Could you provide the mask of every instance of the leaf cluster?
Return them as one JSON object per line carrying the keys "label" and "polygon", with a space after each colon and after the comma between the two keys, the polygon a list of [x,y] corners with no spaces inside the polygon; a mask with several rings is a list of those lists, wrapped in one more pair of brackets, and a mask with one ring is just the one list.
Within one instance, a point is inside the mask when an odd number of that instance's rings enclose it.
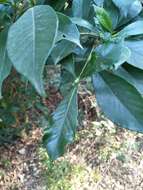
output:
{"label": "leaf cluster", "polygon": [[2,86],[3,82],[11,72],[12,68],[25,77],[34,87],[37,92],[42,96],[46,96],[43,79],[43,73],[45,65],[59,65],[61,69],[61,84],[60,89],[64,98],[52,115],[51,127],[45,129],[44,142],[51,158],[55,159],[64,153],[66,145],[73,141],[78,123],[78,110],[77,95],[79,82],[84,78],[88,77],[92,77],[93,85],[94,86],[97,100],[104,113],[114,122],[123,127],[143,133],[143,54],[142,50],[143,44],[143,11],[141,2],[137,0],[75,0],[71,1],[67,0],[38,0],[22,1],[2,0],[0,6],[0,89]]}

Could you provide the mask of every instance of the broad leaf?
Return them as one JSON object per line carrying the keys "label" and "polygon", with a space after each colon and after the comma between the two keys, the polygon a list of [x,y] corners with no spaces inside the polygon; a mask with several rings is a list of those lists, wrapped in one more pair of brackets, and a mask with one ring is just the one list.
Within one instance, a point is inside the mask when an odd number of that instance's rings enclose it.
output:
{"label": "broad leaf", "polygon": [[60,104],[57,108],[55,112],[53,114],[53,122],[52,126],[48,129],[47,130],[45,134],[44,139],[45,144],[48,151],[49,156],[54,160],[58,157],[62,155],[64,153],[66,145],[72,142],[74,138],[76,129],[77,127],[78,107],[77,102],[77,89],[76,87],[71,90],[71,91]]}
{"label": "broad leaf", "polygon": [[130,65],[125,64],[124,70],[125,68],[126,72],[128,72],[129,75],[132,76],[134,83],[134,85],[143,96],[143,70],[136,68]]}
{"label": "broad leaf", "polygon": [[118,26],[120,14],[119,10],[114,4],[112,1],[113,0],[105,0],[104,3],[104,7],[106,11],[107,11],[109,15],[112,20],[112,25],[113,29],[114,29]]}
{"label": "broad leaf", "polygon": [[143,132],[143,99],[139,92],[131,84],[127,82],[123,79],[110,73],[106,72],[101,72],[101,73],[93,77],[93,81],[95,89],[96,95],[97,100],[103,111],[106,115],[108,117],[114,122],[118,124],[122,127],[137,131]]}
{"label": "broad leaf", "polygon": [[123,29],[120,33],[120,35],[124,35],[122,36],[127,37],[137,35],[142,35],[143,33],[143,21],[137,21],[135,22],[131,24],[130,24]]}
{"label": "broad leaf", "polygon": [[107,11],[103,8],[97,7],[99,6],[94,6],[94,11],[95,9],[96,16],[99,22],[107,31],[112,32],[112,21],[108,13],[109,12],[105,12]]}
{"label": "broad leaf", "polygon": [[72,22],[77,25],[81,27],[85,28],[92,31],[95,30],[93,25],[91,24],[87,21],[81,18],[80,18],[75,17],[71,18]]}
{"label": "broad leaf", "polygon": [[65,95],[69,93],[69,92],[73,86],[74,81],[76,80],[75,67],[75,61],[73,55],[71,55],[69,56],[63,60],[61,62],[61,69],[62,67],[61,75],[61,79],[60,90],[62,94],[62,95],[66,96]]}
{"label": "broad leaf", "polygon": [[75,67],[74,58],[72,54],[71,56],[70,56],[63,60],[61,64],[62,65],[62,69],[63,68],[67,71],[72,75],[75,80],[76,76],[75,71]]}
{"label": "broad leaf", "polygon": [[2,25],[3,26],[7,26],[10,25],[11,21],[10,16],[9,14],[12,9],[10,6],[6,6],[2,4],[0,4],[0,29]]}
{"label": "broad leaf", "polygon": [[112,0],[116,6],[117,7],[118,7],[120,11],[123,16],[124,17],[126,18],[130,16],[132,18],[133,18],[139,14],[142,8],[141,4],[139,0]]}
{"label": "broad leaf", "polygon": [[124,67],[120,68],[116,71],[114,73],[122,78],[126,80],[130,83],[143,95],[143,70],[135,68],[136,67],[130,66],[132,65],[125,64]]}
{"label": "broad leaf", "polygon": [[80,79],[90,76],[95,73],[97,69],[96,60],[96,52],[95,54],[94,49],[90,48],[88,49],[82,49],[81,52],[78,48],[76,51],[76,54],[74,58],[75,58],[75,69],[76,77],[77,75]]}
{"label": "broad leaf", "polygon": [[131,19],[136,17],[141,13],[142,9],[142,5],[140,1],[141,0],[137,0],[133,1],[133,2],[131,6],[128,11],[128,18]]}
{"label": "broad leaf", "polygon": [[0,33],[0,59],[1,57],[0,62],[0,99],[2,95],[2,94],[1,90],[3,81],[6,79],[6,78],[10,73],[12,65],[8,57],[7,52],[6,46],[7,40],[7,30],[8,29],[4,30],[1,32]]}
{"label": "broad leaf", "polygon": [[125,41],[125,45],[129,48],[131,52],[131,56],[128,58],[127,62],[132,65],[138,68],[143,69],[143,40],[134,40],[130,41]]}
{"label": "broad leaf", "polygon": [[104,0],[93,0],[95,4],[102,7],[104,2]]}
{"label": "broad leaf", "polygon": [[57,41],[64,39],[65,39],[76,44],[81,47],[80,40],[80,34],[78,30],[76,25],[73,23],[72,22],[69,17],[61,13],[56,13],[58,14],[59,22],[59,33],[57,39]]}
{"label": "broad leaf", "polygon": [[41,6],[36,6],[32,8],[31,8],[27,11],[19,18],[15,24],[13,24],[9,32],[8,43],[8,48],[7,46],[9,56],[13,64],[17,71],[24,75],[34,86],[38,93],[42,95],[45,95],[43,84],[42,75],[45,63],[53,47],[57,33],[58,23],[57,17],[55,12],[52,8],[47,5],[43,6],[44,5],[39,5]]}
{"label": "broad leaf", "polygon": [[67,56],[72,53],[75,47],[75,43],[74,45],[72,42],[65,40],[61,40],[63,41],[58,42],[54,48],[53,49],[51,55],[52,59],[54,63],[55,64],[56,64],[60,61]]}
{"label": "broad leaf", "polygon": [[95,73],[97,72],[97,62],[96,57],[97,59],[96,54],[94,51],[91,55],[91,56],[84,71],[82,76],[80,77],[86,77],[90,76]]}
{"label": "broad leaf", "polygon": [[141,3],[137,0],[105,0],[104,3],[104,7],[108,12],[111,18],[112,18],[113,26],[114,29],[119,27],[125,24],[126,24],[134,18],[141,12],[142,8],[142,7]]}
{"label": "broad leaf", "polygon": [[88,20],[89,12],[90,12],[91,0],[73,0],[72,5],[72,16],[75,17],[86,19]]}
{"label": "broad leaf", "polygon": [[116,69],[126,61],[127,61],[130,56],[130,50],[126,47],[122,41],[120,42],[108,42],[100,45],[95,49],[97,66],[99,71],[102,70],[115,68]]}

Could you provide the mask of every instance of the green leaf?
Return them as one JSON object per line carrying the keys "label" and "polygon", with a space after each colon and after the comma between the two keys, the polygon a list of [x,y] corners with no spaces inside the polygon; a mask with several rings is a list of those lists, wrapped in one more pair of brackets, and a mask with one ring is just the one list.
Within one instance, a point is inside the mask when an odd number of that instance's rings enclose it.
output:
{"label": "green leaf", "polygon": [[72,23],[72,22],[69,17],[61,13],[56,13],[58,14],[59,22],[59,32],[57,41],[62,40],[64,39],[76,44],[80,47],[81,47],[80,40],[80,34],[76,25]]}
{"label": "green leaf", "polygon": [[7,40],[7,36],[8,30],[6,29],[1,32],[0,33],[0,59],[1,57],[0,62],[0,99],[2,96],[2,84],[3,82],[7,77],[10,73],[12,65],[8,57],[7,52],[6,46]]}
{"label": "green leaf", "polygon": [[136,87],[135,81],[133,77],[131,76],[129,72],[128,72],[124,69],[124,65],[125,65],[127,64],[125,63],[122,67],[118,68],[118,69],[113,71],[114,74],[122,78],[133,85],[134,86]]}
{"label": "green leaf", "polygon": [[60,104],[57,108],[55,112],[53,114],[53,122],[52,126],[48,129],[47,130],[44,136],[44,141],[49,154],[50,158],[54,160],[60,156],[62,156],[65,150],[66,145],[72,142],[74,138],[76,129],[77,127],[78,107],[77,102],[77,89],[76,87],[71,90],[71,91]]}
{"label": "green leaf", "polygon": [[104,3],[104,8],[108,13],[110,17],[112,20],[112,26],[114,30],[117,26],[118,26],[120,14],[119,10],[114,4],[112,1],[113,0],[105,0]]}
{"label": "green leaf", "polygon": [[74,81],[76,80],[75,65],[75,61],[73,55],[71,55],[69,56],[63,60],[61,62],[62,71],[61,72],[61,79],[60,90],[62,94],[62,95],[66,96],[65,95],[69,93],[69,92],[73,86]]}
{"label": "green leaf", "polygon": [[128,17],[129,16],[133,18],[134,17],[138,15],[142,8],[140,1],[136,0],[112,0],[116,6],[117,7],[118,7],[121,13],[124,17]]}
{"label": "green leaf", "polygon": [[125,80],[113,74],[106,72],[101,72],[101,73],[93,77],[93,81],[96,93],[96,96],[98,103],[107,117],[111,119],[114,122],[120,125],[121,127],[136,131],[143,132],[143,98],[134,86],[133,86]]}
{"label": "green leaf", "polygon": [[130,41],[125,41],[125,45],[129,48],[131,52],[131,56],[128,58],[127,62],[132,65],[138,68],[143,69],[143,40],[134,40]]}
{"label": "green leaf", "polygon": [[143,95],[143,70],[137,68],[127,64],[125,64],[124,68],[127,73],[133,78],[134,85],[141,94]]}
{"label": "green leaf", "polygon": [[54,63],[55,64],[56,64],[61,61],[61,60],[67,56],[72,53],[75,48],[75,43],[74,45],[71,41],[63,40],[59,42],[58,42],[54,48],[53,49],[51,55],[52,59]]}
{"label": "green leaf", "polygon": [[0,4],[7,3],[9,1],[5,0],[0,0]]}
{"label": "green leaf", "polygon": [[95,9],[96,16],[99,22],[107,31],[112,32],[112,21],[108,13],[104,8],[99,8],[101,7],[94,6],[94,11]]}
{"label": "green leaf", "polygon": [[9,6],[3,5],[5,4],[0,4],[0,28],[3,27],[1,28],[9,26],[11,24],[11,20],[10,15],[11,14],[9,14],[11,10],[12,12],[12,8]]}
{"label": "green leaf", "polygon": [[99,6],[103,6],[104,0],[94,0],[94,3]]}
{"label": "green leaf", "polygon": [[72,22],[77,25],[81,27],[83,27],[89,30],[94,31],[95,30],[93,25],[91,24],[87,21],[81,18],[74,17],[70,19],[72,20]]}
{"label": "green leaf", "polygon": [[75,71],[77,77],[78,75],[78,80],[79,80],[86,77],[90,76],[94,73],[95,73],[97,69],[96,60],[96,55],[94,51],[95,47],[94,46],[94,44],[92,48],[84,49],[83,48],[80,52],[77,48],[76,54],[74,58],[75,58]]}
{"label": "green leaf", "polygon": [[124,44],[124,42],[120,41],[122,42],[108,42],[100,45],[95,49],[96,57],[98,59],[96,59],[98,70],[102,70],[115,68],[116,69],[126,61],[127,61],[130,56],[130,52],[129,48],[127,48]]}
{"label": "green leaf", "polygon": [[73,17],[82,18],[86,20],[87,19],[88,21],[88,18],[90,10],[91,0],[73,0],[72,5],[72,15]]}
{"label": "green leaf", "polygon": [[142,5],[141,5],[140,1],[136,0],[105,0],[104,3],[104,8],[106,9],[112,20],[113,26],[114,29],[118,28],[126,24],[130,21],[137,16],[138,16],[142,9]]}
{"label": "green leaf", "polygon": [[126,80],[130,83],[143,95],[143,70],[139,69],[136,68],[130,65],[126,64],[124,66],[120,68],[115,72],[114,73],[122,78]]}
{"label": "green leaf", "polygon": [[81,72],[81,71],[85,65],[86,63],[86,66],[83,73],[82,73],[81,78],[83,78],[93,75],[91,74],[95,74],[98,69],[97,66],[96,53],[94,52],[92,52],[89,60],[88,61],[87,63],[87,59],[86,57],[86,61],[79,63],[78,64],[76,67],[76,73],[77,73]]}
{"label": "green leaf", "polygon": [[122,36],[122,34],[125,38],[131,36],[138,35],[142,35],[143,33],[143,21],[137,21],[133,23],[128,25],[129,26],[127,26],[122,30],[121,31],[119,34],[120,35]]}
{"label": "green leaf", "polygon": [[45,95],[43,84],[42,76],[45,63],[53,47],[57,33],[58,24],[58,20],[55,12],[52,8],[47,5],[39,5],[41,6],[36,6],[32,8],[31,8],[27,11],[14,23],[10,29],[8,38],[8,42],[7,47],[9,56],[13,64],[17,71],[24,75],[34,86],[37,91],[40,95]]}
{"label": "green leaf", "polygon": [[75,66],[74,59],[73,55],[68,56],[66,59],[63,60],[61,64],[62,65],[62,69],[63,68],[71,74],[74,78],[75,80],[76,76],[75,71]]}

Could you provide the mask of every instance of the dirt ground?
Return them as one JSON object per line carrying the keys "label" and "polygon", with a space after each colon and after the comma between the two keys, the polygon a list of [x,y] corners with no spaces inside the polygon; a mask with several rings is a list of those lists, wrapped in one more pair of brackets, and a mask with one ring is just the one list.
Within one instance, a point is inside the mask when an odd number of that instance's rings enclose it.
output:
{"label": "dirt ground", "polygon": [[[20,137],[11,144],[6,144],[0,147],[0,190],[78,190],[143,190],[143,135],[138,133],[133,132],[117,127],[102,114],[96,104],[95,97],[88,92],[79,94],[80,118],[79,128],[74,143],[68,147],[65,156],[52,163],[48,157],[45,150],[42,146],[41,142],[42,136],[42,129],[33,126],[28,134],[23,130]],[[53,99],[50,95],[50,99],[45,103],[49,106]]]}

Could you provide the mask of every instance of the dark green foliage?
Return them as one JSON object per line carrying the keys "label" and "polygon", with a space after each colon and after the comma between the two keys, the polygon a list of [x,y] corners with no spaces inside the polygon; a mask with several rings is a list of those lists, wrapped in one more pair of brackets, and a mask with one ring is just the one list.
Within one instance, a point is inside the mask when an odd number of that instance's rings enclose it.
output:
{"label": "dark green foliage", "polygon": [[110,119],[122,127],[137,131],[143,132],[143,84],[142,80],[143,72],[143,19],[142,15],[143,11],[142,6],[139,0],[102,0],[98,1],[94,0],[65,0],[51,1],[47,0],[33,1],[6,1],[1,1],[0,8],[0,58],[0,84],[2,84],[4,79],[10,74],[11,67],[15,68],[17,72],[26,77],[31,83],[40,95],[45,96],[43,77],[43,73],[45,64],[59,65],[61,72],[61,83],[60,88],[63,99],[52,115],[52,120],[49,127],[45,129],[44,143],[51,158],[55,159],[59,156],[63,155],[66,145],[70,143],[74,140],[75,133],[77,126],[78,111],[77,96],[78,86],[81,79],[91,76],[94,84],[97,100],[103,111]]}

